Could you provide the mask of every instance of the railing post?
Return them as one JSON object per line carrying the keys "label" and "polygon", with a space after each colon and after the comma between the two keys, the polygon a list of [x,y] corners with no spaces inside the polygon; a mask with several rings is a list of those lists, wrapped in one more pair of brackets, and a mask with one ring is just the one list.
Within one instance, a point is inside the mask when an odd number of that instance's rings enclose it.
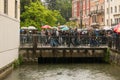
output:
{"label": "railing post", "polygon": [[36,53],[37,45],[37,35],[35,34],[33,34],[33,53]]}

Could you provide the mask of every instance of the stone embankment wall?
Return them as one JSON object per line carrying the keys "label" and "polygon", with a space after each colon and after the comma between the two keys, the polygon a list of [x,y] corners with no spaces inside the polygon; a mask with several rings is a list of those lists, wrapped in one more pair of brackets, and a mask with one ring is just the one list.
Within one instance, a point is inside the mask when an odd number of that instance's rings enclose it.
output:
{"label": "stone embankment wall", "polygon": [[33,53],[32,50],[26,51],[28,50],[21,50],[20,53],[20,55],[22,55],[24,63],[25,62],[28,61],[26,62],[31,61],[37,61],[39,57],[44,57],[42,58],[48,57],[52,58],[53,57],[59,58],[64,57],[69,58],[70,57],[74,58],[79,57],[83,58],[84,57],[88,58],[87,57],[89,58],[90,56],[91,58],[94,57],[92,58],[97,57],[95,58],[99,57],[103,57],[104,59],[104,55],[105,51],[103,50],[83,50],[77,51],[79,50],[73,50],[71,53],[70,50],[65,50],[65,52],[64,54],[62,50],[59,50],[55,51],[55,52],[54,54],[52,50],[45,50],[41,51],[37,50],[36,53]]}
{"label": "stone embankment wall", "polygon": [[110,63],[114,63],[115,64],[120,65],[120,52],[119,52],[112,50],[111,49],[110,56]]}

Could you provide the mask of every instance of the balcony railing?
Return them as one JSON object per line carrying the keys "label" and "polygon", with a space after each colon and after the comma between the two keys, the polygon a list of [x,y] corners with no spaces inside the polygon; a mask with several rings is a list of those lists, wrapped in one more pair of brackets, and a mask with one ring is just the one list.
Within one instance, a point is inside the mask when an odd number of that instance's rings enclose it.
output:
{"label": "balcony railing", "polygon": [[94,15],[104,14],[104,9],[97,9],[99,10],[94,10],[89,13],[89,16]]}
{"label": "balcony railing", "polygon": [[95,28],[99,28],[100,27],[100,23],[96,22],[92,22],[94,23],[91,23],[91,27]]}
{"label": "balcony railing", "polygon": [[104,13],[104,9],[101,9],[97,10],[97,13],[100,14]]}

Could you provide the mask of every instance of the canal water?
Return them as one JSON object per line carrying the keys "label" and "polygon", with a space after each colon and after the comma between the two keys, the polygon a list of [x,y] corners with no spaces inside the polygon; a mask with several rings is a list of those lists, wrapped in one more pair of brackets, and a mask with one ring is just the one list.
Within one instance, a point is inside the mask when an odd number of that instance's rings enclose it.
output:
{"label": "canal water", "polygon": [[90,64],[91,63],[87,64],[88,63],[84,64],[83,63],[81,64],[24,64],[22,65],[18,68],[14,70],[13,70],[12,74],[11,74],[5,79],[3,80],[120,80],[120,67],[118,66],[107,64],[102,63],[98,64],[97,63],[93,64],[94,63]]}

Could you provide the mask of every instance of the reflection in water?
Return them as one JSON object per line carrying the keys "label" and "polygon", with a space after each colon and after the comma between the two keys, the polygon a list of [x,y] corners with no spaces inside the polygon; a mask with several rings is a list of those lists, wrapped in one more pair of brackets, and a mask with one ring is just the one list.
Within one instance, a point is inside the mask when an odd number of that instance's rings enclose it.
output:
{"label": "reflection in water", "polygon": [[119,77],[120,71],[120,67],[116,66],[114,66],[107,64],[40,64],[42,65],[34,64],[25,64],[27,65],[23,65],[19,68],[13,71],[11,75],[6,79],[4,80],[120,80],[120,75]]}

